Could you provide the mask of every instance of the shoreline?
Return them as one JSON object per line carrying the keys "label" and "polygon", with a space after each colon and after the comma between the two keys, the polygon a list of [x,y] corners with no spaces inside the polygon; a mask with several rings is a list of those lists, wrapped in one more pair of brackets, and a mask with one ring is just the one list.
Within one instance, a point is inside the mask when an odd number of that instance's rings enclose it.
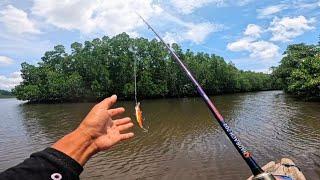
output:
{"label": "shoreline", "polygon": [[[73,103],[95,103],[99,102],[104,99],[99,99],[93,100],[87,99],[81,100],[81,98],[78,99],[73,101],[56,101],[52,100],[46,101],[35,101],[21,100],[17,99],[17,100],[22,101],[26,101],[25,105],[26,104],[54,104]],[[196,94],[198,95],[182,96],[173,96],[155,97],[140,97],[137,99],[144,100],[150,100],[169,99],[190,98],[193,98],[200,97],[200,95]],[[228,92],[216,94],[208,94],[208,96],[216,96],[231,95],[236,94],[255,93],[259,92],[276,91],[282,91],[284,90],[277,89],[273,89],[271,90],[261,90],[255,91],[237,92]],[[121,101],[134,101],[134,98],[128,98],[118,97],[118,100]]]}

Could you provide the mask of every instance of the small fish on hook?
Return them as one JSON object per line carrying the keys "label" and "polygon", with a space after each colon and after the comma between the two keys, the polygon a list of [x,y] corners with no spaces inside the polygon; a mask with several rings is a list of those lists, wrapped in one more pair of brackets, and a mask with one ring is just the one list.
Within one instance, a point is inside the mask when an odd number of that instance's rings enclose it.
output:
{"label": "small fish on hook", "polygon": [[135,111],[136,119],[140,128],[142,128],[145,132],[149,131],[143,127],[143,123],[144,119],[142,115],[142,111],[140,107],[140,102],[138,102],[137,104],[136,102]]}

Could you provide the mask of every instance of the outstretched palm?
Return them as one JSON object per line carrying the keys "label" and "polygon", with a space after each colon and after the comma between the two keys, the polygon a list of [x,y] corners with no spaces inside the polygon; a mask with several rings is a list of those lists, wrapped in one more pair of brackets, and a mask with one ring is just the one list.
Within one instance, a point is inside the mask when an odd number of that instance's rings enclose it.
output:
{"label": "outstretched palm", "polygon": [[104,100],[98,104],[93,107],[93,108],[80,125],[79,128],[86,134],[90,136],[93,141],[93,143],[97,146],[98,150],[105,150],[109,148],[118,142],[122,140],[128,139],[134,136],[133,132],[127,133],[121,133],[134,125],[129,117],[113,120],[114,117],[121,114],[125,111],[124,108],[120,108],[110,109],[115,102],[116,102],[117,98],[116,96],[112,96]]}

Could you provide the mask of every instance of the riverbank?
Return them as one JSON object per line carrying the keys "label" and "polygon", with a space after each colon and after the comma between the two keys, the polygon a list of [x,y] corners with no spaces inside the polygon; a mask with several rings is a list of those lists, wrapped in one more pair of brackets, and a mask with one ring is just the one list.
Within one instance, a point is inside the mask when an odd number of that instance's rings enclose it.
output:
{"label": "riverbank", "polygon": [[[110,96],[114,94],[111,94],[99,99],[95,99],[93,98],[91,99],[81,98],[73,100],[54,100],[32,101],[27,101],[27,104],[53,104],[72,103],[96,103],[101,101],[105,98],[109,97]],[[138,97],[138,101],[149,100],[153,100],[170,99],[189,98],[191,98],[200,97],[199,93],[194,95],[174,96],[168,96],[148,97]],[[247,93],[253,93],[269,91],[282,91],[277,89],[273,89],[271,90],[262,90],[256,91],[240,92],[236,92],[230,93],[232,92],[227,93],[213,94],[208,94],[208,96],[219,96],[228,95],[239,94],[239,95]],[[121,101],[133,101],[135,100],[133,96],[129,98],[130,97],[125,98],[125,97],[118,96],[118,100]]]}
{"label": "riverbank", "polygon": [[17,98],[15,96],[7,95],[0,95],[0,99],[11,98]]}

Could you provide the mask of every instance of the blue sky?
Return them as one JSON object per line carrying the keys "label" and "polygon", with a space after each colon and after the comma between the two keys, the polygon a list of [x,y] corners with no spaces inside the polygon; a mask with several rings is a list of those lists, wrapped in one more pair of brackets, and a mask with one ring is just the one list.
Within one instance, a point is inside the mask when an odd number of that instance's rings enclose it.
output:
{"label": "blue sky", "polygon": [[19,72],[21,63],[25,61],[32,64],[36,64],[45,52],[52,49],[54,45],[63,44],[69,51],[70,44],[76,41],[81,42],[106,35],[113,36],[122,32],[126,32],[133,37],[155,38],[133,12],[136,11],[143,15],[159,32],[168,43],[176,42],[182,45],[183,49],[213,53],[224,57],[226,61],[231,61],[240,69],[267,72],[271,66],[276,66],[281,58],[283,52],[288,44],[304,42],[310,44],[317,43],[319,34],[320,0],[290,0],[276,1],[268,0],[264,1],[252,0],[141,0],[30,0],[20,1],[16,0],[1,0],[0,5],[0,89],[10,89],[21,81]]}

